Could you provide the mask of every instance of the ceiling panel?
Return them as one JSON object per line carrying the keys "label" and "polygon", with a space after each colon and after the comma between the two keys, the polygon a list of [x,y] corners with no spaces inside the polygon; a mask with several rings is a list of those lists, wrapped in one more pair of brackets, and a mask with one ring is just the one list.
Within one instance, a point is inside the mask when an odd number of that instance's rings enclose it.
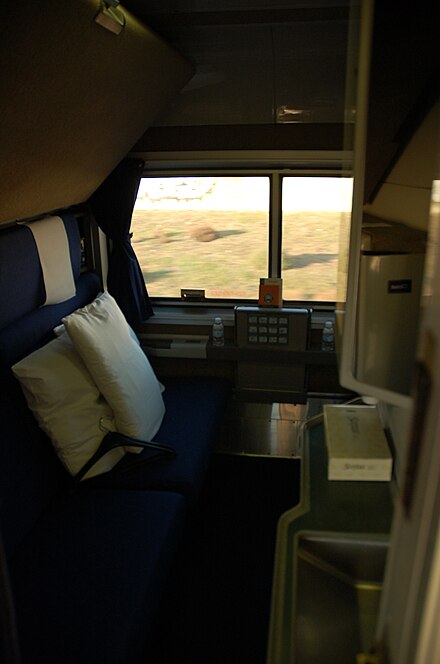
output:
{"label": "ceiling panel", "polygon": [[341,0],[337,2],[333,0],[214,0],[126,0],[121,3],[135,13],[135,11],[144,14],[178,12],[207,12],[236,11],[268,10],[273,11],[277,9],[319,8],[340,7],[349,5],[349,0]]}

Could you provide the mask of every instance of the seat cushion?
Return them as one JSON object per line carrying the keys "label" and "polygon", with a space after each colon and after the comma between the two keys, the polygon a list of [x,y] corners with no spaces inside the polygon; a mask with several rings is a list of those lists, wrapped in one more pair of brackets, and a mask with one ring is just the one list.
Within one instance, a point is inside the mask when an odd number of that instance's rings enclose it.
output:
{"label": "seat cushion", "polygon": [[[21,385],[27,402],[39,425],[50,438],[57,454],[63,464],[72,475],[76,475],[97,450],[105,434],[101,423],[108,429],[114,430],[113,413],[107,402],[103,399],[91,376],[67,334],[63,334],[26,357],[11,368]],[[122,448],[117,448],[108,452],[94,465],[86,476],[92,476],[111,469],[123,456],[126,451]]]}
{"label": "seat cushion", "polygon": [[26,403],[18,383],[12,375],[0,375],[0,417],[2,428],[0,439],[0,526],[7,555],[11,555],[22,539],[36,521],[57,492],[68,483],[69,477],[61,464],[44,432],[38,427],[33,416]]}
{"label": "seat cushion", "polygon": [[122,312],[113,297],[107,292],[103,292],[91,303],[77,310],[63,319],[68,334],[97,386],[113,411],[117,431],[125,435],[142,440],[150,440],[159,429],[165,410],[160,386],[148,359],[138,343],[133,339],[132,332]]}
{"label": "seat cushion", "polygon": [[49,341],[54,337],[54,328],[60,324],[62,318],[77,308],[82,306],[89,302],[99,292],[99,278],[93,273],[83,273],[76,283],[77,295],[70,300],[59,304],[40,307],[16,320],[0,331],[0,365],[10,366]]}
{"label": "seat cushion", "polygon": [[164,379],[165,389],[163,394],[166,410],[162,424],[153,441],[173,447],[177,454],[175,459],[163,458],[143,464],[142,461],[149,453],[143,453],[134,458],[130,455],[123,458],[110,474],[92,478],[88,481],[94,486],[135,489],[153,489],[178,491],[193,499],[197,497],[201,489],[209,460],[216,438],[218,428],[230,390],[229,383],[219,378],[202,377],[176,377]]}
{"label": "seat cushion", "polygon": [[181,534],[185,505],[183,497],[177,494],[161,492],[125,492],[81,489],[78,493],[65,497],[47,511],[17,550],[10,563],[10,571],[17,612],[18,628],[24,663],[84,664],[95,662],[126,664],[136,661],[149,637],[148,629],[152,627],[159,597]]}
{"label": "seat cushion", "polygon": [[[26,315],[36,311],[45,301],[45,288],[43,280],[43,274],[36,244],[31,231],[27,226],[17,225],[1,231],[0,242],[0,300],[2,304],[0,311],[0,330]],[[77,220],[74,215],[65,213],[62,219],[68,239],[73,276],[75,281],[79,279],[81,258],[80,237]]]}

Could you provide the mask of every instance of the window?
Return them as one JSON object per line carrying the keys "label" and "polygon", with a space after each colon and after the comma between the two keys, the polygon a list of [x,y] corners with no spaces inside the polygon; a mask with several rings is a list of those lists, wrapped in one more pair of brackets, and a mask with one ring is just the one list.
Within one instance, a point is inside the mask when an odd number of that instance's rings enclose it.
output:
{"label": "window", "polygon": [[282,181],[282,258],[283,298],[290,300],[333,302],[337,299],[338,277],[338,269],[343,248],[341,244],[346,234],[343,229],[351,209],[352,180],[347,178],[325,177],[284,177]]}
{"label": "window", "polygon": [[181,288],[204,289],[206,298],[226,300],[258,299],[259,278],[283,276],[283,300],[334,302],[336,297],[340,226],[344,212],[349,211],[351,202],[351,181],[346,178],[317,176],[313,177],[285,176],[275,171],[260,175],[212,175],[173,177],[144,177],[141,182],[132,221],[133,243],[151,298],[180,298]]}

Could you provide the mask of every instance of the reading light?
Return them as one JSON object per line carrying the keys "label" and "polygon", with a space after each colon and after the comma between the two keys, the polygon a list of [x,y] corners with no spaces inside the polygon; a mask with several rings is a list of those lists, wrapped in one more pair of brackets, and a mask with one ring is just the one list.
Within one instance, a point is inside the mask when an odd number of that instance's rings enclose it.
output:
{"label": "reading light", "polygon": [[122,11],[116,7],[120,4],[119,0],[104,0],[100,9],[95,18],[95,22],[116,35],[120,34],[125,25],[125,17]]}

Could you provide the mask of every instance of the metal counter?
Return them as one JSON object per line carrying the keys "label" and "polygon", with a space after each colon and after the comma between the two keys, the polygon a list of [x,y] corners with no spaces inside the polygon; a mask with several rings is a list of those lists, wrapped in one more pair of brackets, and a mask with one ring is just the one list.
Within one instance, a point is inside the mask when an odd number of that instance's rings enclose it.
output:
{"label": "metal counter", "polygon": [[312,426],[305,424],[302,439],[301,499],[297,506],[283,514],[278,523],[267,660],[267,664],[353,664],[356,660],[356,654],[367,649],[372,644],[388,545],[388,538],[392,517],[392,505],[389,482],[328,481],[327,476],[327,455],[324,428],[319,418]]}

